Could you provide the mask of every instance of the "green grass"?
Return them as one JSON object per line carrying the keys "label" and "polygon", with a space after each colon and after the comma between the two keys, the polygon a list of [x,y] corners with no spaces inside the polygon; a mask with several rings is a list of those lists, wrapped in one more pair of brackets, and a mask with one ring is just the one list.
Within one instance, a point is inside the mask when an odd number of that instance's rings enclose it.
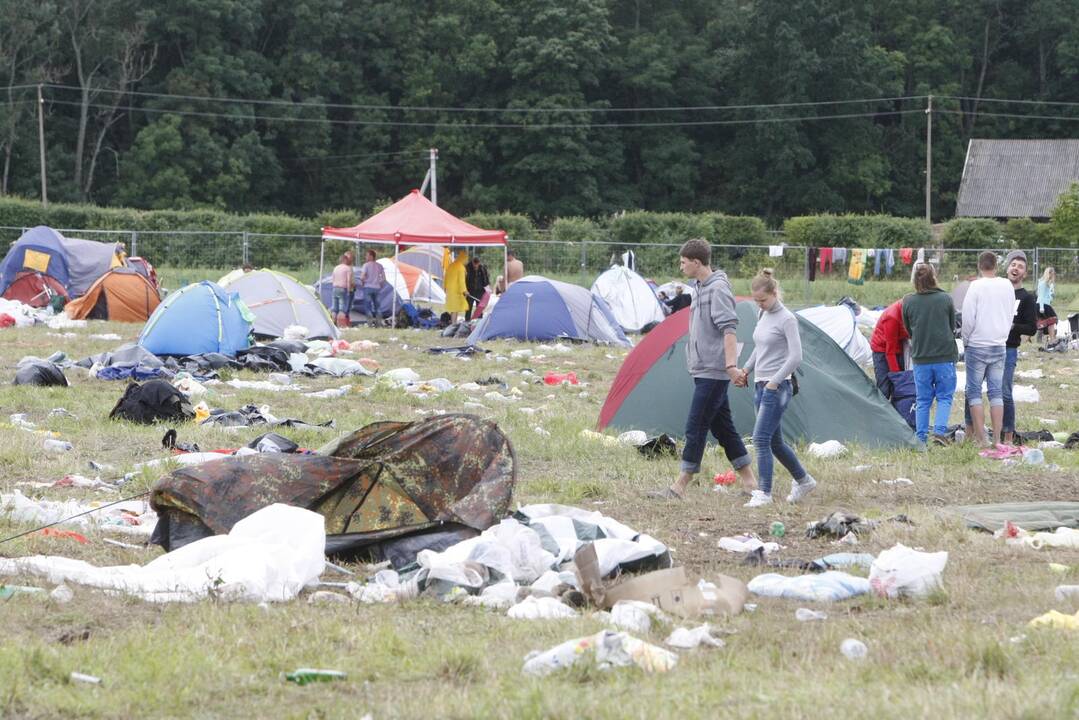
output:
{"label": "green grass", "polygon": [[[0,643],[0,717],[362,717],[657,717],[816,717],[837,712],[873,717],[1075,717],[1079,710],[1079,635],[1027,627],[1029,619],[1051,608],[1075,612],[1079,607],[1054,602],[1053,588],[1066,580],[1048,570],[1049,561],[1079,566],[1079,551],[1017,549],[971,530],[940,511],[948,504],[1079,497],[1079,455],[1062,449],[1045,452],[1060,472],[1037,467],[1004,467],[961,446],[919,453],[854,448],[848,457],[825,461],[803,457],[822,487],[805,505],[747,511],[740,496],[691,487],[688,503],[655,503],[643,495],[675,477],[676,459],[646,460],[635,451],[589,442],[578,434],[593,425],[624,351],[584,346],[542,359],[461,361],[419,352],[440,341],[430,332],[351,329],[348,339],[371,338],[383,344],[369,353],[386,369],[410,365],[422,375],[464,381],[496,375],[523,391],[521,402],[503,407],[478,398],[513,441],[518,457],[517,502],[567,502],[603,512],[664,541],[694,577],[726,574],[748,580],[757,573],[715,547],[720,536],[750,531],[765,535],[772,520],[789,527],[781,557],[811,559],[838,550],[826,541],[805,539],[797,529],[839,507],[874,518],[905,512],[915,525],[882,524],[857,550],[875,553],[896,544],[951,552],[942,590],[921,601],[862,598],[827,606],[828,621],[801,624],[793,618],[799,603],[757,598],[757,610],[717,624],[731,632],[723,649],[686,652],[668,676],[648,676],[629,668],[605,673],[589,663],[546,679],[525,678],[520,671],[526,654],[602,628],[587,616],[567,621],[517,622],[495,612],[426,600],[391,606],[311,606],[302,600],[266,608],[212,602],[158,607],[78,587],[66,606],[23,595],[1,603],[5,642]],[[54,390],[0,385],[0,421],[17,411],[76,444],[73,453],[44,455],[37,436],[8,428],[0,436],[0,490],[10,492],[20,480],[56,480],[68,472],[88,473],[88,460],[112,463],[122,472],[136,462],[160,457],[163,428],[108,422],[107,414],[124,388],[71,371],[72,388]],[[334,418],[341,433],[379,419],[413,419],[423,410],[458,410],[470,397],[461,391],[422,401],[385,388],[332,401],[227,388],[209,397],[211,405],[235,409],[247,403],[268,404],[275,414],[319,422]],[[1045,378],[1032,381],[1044,398],[1039,405],[1018,405],[1019,427],[1041,427],[1039,418],[1056,419],[1054,430],[1076,430],[1079,365],[1071,356],[1039,354],[1027,347],[1019,369],[1043,368]],[[67,339],[43,327],[1,331],[0,364],[10,369],[22,355],[46,355],[59,348],[76,358],[111,348],[118,343],[88,339],[90,333],[115,332],[133,339],[136,326],[97,323]],[[91,545],[32,535],[0,546],[0,555],[61,554],[101,564],[145,563],[161,551],[114,548],[90,530]],[[180,426],[180,440],[210,448],[239,446],[262,432],[256,427],[237,432]],[[300,687],[283,681],[280,674],[304,666],[345,670],[347,681]],[[577,371],[588,385],[577,389],[522,383],[521,369]],[[861,638],[870,648],[865,662],[853,663],[840,656],[839,645],[847,637]],[[287,432],[304,447],[318,447],[335,432]],[[68,683],[72,670],[102,677],[101,687]],[[49,489],[49,498],[99,498],[99,493]],[[705,473],[727,470],[721,453],[707,452]],[[301,380],[312,389],[341,385],[342,380]],[[886,486],[873,481],[912,477],[914,486]],[[0,535],[28,529],[0,518]],[[660,644],[670,627],[658,627],[646,639]],[[517,344],[492,342],[490,349],[507,355]],[[47,417],[59,405],[79,419]],[[777,492],[785,494],[790,478],[780,469]],[[131,483],[138,490],[155,480],[150,474]],[[14,578],[19,583],[52,586],[34,578]]]}

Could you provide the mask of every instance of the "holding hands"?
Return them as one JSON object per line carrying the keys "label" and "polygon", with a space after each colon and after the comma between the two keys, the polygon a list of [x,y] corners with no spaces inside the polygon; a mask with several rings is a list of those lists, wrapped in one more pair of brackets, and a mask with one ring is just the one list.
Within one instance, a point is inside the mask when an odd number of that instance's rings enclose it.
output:
{"label": "holding hands", "polygon": [[739,387],[748,387],[748,373],[745,369],[732,366],[727,368],[727,372],[734,386]]}

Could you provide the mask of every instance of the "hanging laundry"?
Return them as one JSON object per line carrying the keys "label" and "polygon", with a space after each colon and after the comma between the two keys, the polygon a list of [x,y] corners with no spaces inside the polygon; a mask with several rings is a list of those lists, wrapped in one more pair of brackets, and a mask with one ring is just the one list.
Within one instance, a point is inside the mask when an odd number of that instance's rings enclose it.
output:
{"label": "hanging laundry", "polygon": [[833,248],[823,247],[819,249],[819,266],[821,273],[829,272],[832,270],[833,260]]}
{"label": "hanging laundry", "polygon": [[882,259],[885,254],[886,250],[870,250],[870,254],[874,257],[874,277],[881,278]]}
{"label": "hanging laundry", "polygon": [[840,264],[846,262],[848,257],[848,249],[844,248],[836,247],[833,252],[833,259],[836,264]]}
{"label": "hanging laundry", "polygon": [[817,265],[819,253],[819,249],[814,247],[810,247],[806,249],[806,277],[809,282],[814,282],[817,269]]}
{"label": "hanging laundry", "polygon": [[769,257],[782,257],[784,252],[784,245],[769,245]]}
{"label": "hanging laundry", "polygon": [[911,265],[913,261],[913,248],[905,247],[900,249],[900,258],[904,265]]}
{"label": "hanging laundry", "polygon": [[895,263],[895,250],[890,248],[885,251],[885,261],[886,266],[885,271],[887,275],[891,275],[893,271]]}
{"label": "hanging laundry", "polygon": [[866,253],[865,249],[855,249],[851,250],[848,277],[849,284],[862,285],[864,282],[863,274],[864,276]]}

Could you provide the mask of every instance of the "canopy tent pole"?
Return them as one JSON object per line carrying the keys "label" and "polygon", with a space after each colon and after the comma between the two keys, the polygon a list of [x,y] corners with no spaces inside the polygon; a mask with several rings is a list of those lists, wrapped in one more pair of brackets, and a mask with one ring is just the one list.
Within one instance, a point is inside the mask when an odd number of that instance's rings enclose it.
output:
{"label": "canopy tent pole", "polygon": [[[503,293],[508,287],[508,237],[507,242],[503,244],[503,272],[502,276],[503,280]],[[496,281],[494,291],[498,291],[497,283]]]}
{"label": "canopy tent pole", "polygon": [[393,269],[394,273],[394,280],[392,286],[392,300],[391,323],[391,327],[396,327],[396,302],[397,294],[396,287],[397,281],[400,277],[399,265],[398,264],[400,247],[400,243],[398,241],[394,246],[395,250],[394,259],[394,265]]}
{"label": "canopy tent pole", "polygon": [[320,250],[320,258],[318,278],[316,290],[317,297],[321,298],[321,290],[324,268],[325,238],[322,238]]}

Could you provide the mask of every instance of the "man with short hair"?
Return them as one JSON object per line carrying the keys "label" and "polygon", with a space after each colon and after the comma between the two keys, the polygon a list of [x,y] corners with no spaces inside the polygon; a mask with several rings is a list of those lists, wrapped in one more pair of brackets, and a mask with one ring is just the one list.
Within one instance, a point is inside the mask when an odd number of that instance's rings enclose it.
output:
{"label": "man with short hair", "polygon": [[377,256],[374,250],[368,249],[365,254],[366,260],[360,271],[360,283],[364,305],[364,311],[373,326],[377,327],[382,323],[378,313],[379,307],[379,295],[382,288],[387,282],[384,269],[377,261]]}
{"label": "man with short hair", "polygon": [[1025,289],[1022,285],[1027,273],[1027,259],[1023,250],[1016,250],[1008,253],[1005,260],[1006,275],[1013,289],[1015,313],[1007,340],[1002,386],[1003,407],[1002,426],[1003,442],[1009,444],[1014,440],[1015,426],[1015,406],[1013,395],[1014,376],[1018,358],[1018,350],[1023,336],[1034,336],[1037,331],[1037,303],[1036,296]]}
{"label": "man with short hair", "polygon": [[479,255],[474,255],[466,269],[466,288],[468,295],[466,299],[468,307],[465,317],[466,321],[471,320],[474,307],[481,301],[490,283],[487,267],[480,260]]}
{"label": "man with short hair", "polygon": [[685,444],[682,454],[681,472],[673,485],[664,490],[649,494],[654,497],[681,500],[689,483],[700,470],[707,437],[709,430],[723,447],[726,455],[748,490],[757,487],[749,455],[732,419],[728,395],[729,382],[741,376],[738,365],[736,331],[738,320],[734,296],[726,273],[710,268],[710,245],[702,239],[690,239],[680,249],[680,268],[683,274],[695,282],[696,293],[690,306],[689,329],[686,348],[687,366],[694,383],[694,393],[687,419]]}
{"label": "man with short hair", "polygon": [[964,345],[964,358],[967,372],[965,393],[970,409],[970,426],[967,435],[983,446],[987,443],[984,431],[985,416],[981,390],[983,381],[987,384],[992,430],[992,446],[1000,444],[1003,419],[1003,380],[1007,342],[1015,312],[1015,296],[1011,282],[996,275],[997,256],[991,251],[985,251],[978,258],[979,277],[971,283],[963,302],[961,335]]}

